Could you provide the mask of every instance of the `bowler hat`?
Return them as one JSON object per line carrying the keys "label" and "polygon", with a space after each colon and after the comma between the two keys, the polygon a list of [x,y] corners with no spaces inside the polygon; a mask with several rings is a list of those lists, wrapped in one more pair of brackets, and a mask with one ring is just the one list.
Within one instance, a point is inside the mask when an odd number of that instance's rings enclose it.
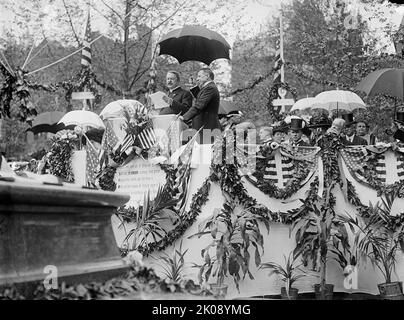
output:
{"label": "bowler hat", "polygon": [[393,120],[402,124],[404,124],[404,111],[397,111],[396,113],[395,120]]}
{"label": "bowler hat", "polygon": [[348,126],[356,123],[356,121],[354,121],[353,117],[353,113],[346,113],[341,115],[343,117],[341,118],[345,120],[345,125]]}

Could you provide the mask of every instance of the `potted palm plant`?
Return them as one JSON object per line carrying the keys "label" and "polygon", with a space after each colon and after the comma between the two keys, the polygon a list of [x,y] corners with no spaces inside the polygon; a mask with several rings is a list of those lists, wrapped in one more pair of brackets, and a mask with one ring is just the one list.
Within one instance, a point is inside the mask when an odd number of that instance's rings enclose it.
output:
{"label": "potted palm plant", "polygon": [[298,289],[293,287],[293,284],[299,279],[305,276],[304,274],[297,274],[295,270],[299,270],[301,264],[296,265],[297,258],[290,253],[288,257],[284,256],[285,263],[284,267],[278,263],[272,262],[268,262],[260,264],[260,268],[267,269],[271,269],[269,276],[275,274],[281,277],[281,281],[285,282],[285,286],[281,288],[281,298],[285,300],[297,300],[298,296]]}
{"label": "potted palm plant", "polygon": [[317,299],[326,300],[332,300],[334,285],[326,283],[326,274],[327,262],[334,246],[340,246],[345,250],[349,249],[348,237],[345,224],[337,219],[333,207],[335,200],[331,193],[333,186],[329,186],[325,192],[326,196],[315,201],[306,200],[307,214],[300,219],[296,220],[292,225],[292,229],[296,231],[295,237],[296,241],[296,246],[294,250],[294,256],[301,256],[303,264],[306,267],[311,260],[313,270],[320,272],[320,283],[314,285],[315,294]]}
{"label": "potted palm plant", "polygon": [[[269,233],[269,226],[268,221],[259,215],[252,212],[248,209],[242,211],[238,213],[234,213],[235,203],[226,202],[222,210],[216,209],[211,217],[199,226],[199,232],[193,235],[199,237],[206,234],[212,235],[212,240],[209,245],[201,250],[201,255],[204,259],[204,263],[200,265],[194,263],[193,267],[199,268],[199,284],[208,286],[211,277],[216,277],[216,282],[209,285],[213,294],[218,297],[224,297],[227,292],[227,285],[223,282],[228,275],[232,276],[237,289],[239,290],[239,284],[241,277],[245,278],[247,273],[252,280],[254,278],[249,269],[250,257],[249,249],[253,246],[255,249],[255,263],[258,268],[261,262],[261,257],[260,248],[263,252],[263,238],[258,223],[261,220],[265,225]],[[213,252],[209,252],[212,248]]]}
{"label": "potted palm plant", "polygon": [[380,270],[384,278],[385,282],[377,285],[382,299],[397,300],[404,300],[402,281],[392,281],[392,275],[395,270],[397,250],[401,250],[401,243],[404,238],[404,225],[395,217],[390,215],[392,206],[395,196],[395,191],[385,195],[386,200],[382,198],[382,203],[378,202],[373,206],[370,202],[369,209],[369,214],[366,218],[360,219],[347,216],[341,216],[341,219],[350,226],[352,232],[356,234],[354,241],[354,245],[358,248],[361,254],[360,259],[369,259],[374,267]]}

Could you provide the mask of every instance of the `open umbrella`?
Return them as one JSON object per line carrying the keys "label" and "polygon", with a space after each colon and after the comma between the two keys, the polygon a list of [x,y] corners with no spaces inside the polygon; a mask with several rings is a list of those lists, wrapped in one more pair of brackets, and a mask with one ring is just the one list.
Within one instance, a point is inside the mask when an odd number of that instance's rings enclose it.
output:
{"label": "open umbrella", "polygon": [[136,112],[146,114],[147,110],[140,102],[136,100],[116,100],[106,105],[102,111],[101,110],[100,116],[102,120],[113,119],[124,119],[124,110],[128,110],[129,114],[133,114]]}
{"label": "open umbrella", "polygon": [[369,96],[373,96],[379,94],[385,94],[393,96],[398,98],[404,101],[404,69],[384,68],[373,72],[369,74],[364,78],[360,82],[355,89],[365,92]]}
{"label": "open umbrella", "polygon": [[366,106],[362,99],[356,94],[350,91],[340,90],[331,90],[322,92],[315,97],[315,102],[312,107],[312,109],[324,109],[329,111],[336,110],[342,109],[353,112],[352,111],[358,108],[366,108]]}
{"label": "open umbrella", "polygon": [[32,123],[32,127],[27,129],[26,131],[31,131],[35,134],[37,134],[41,132],[46,132],[55,133],[61,129],[62,127],[58,124],[59,120],[63,117],[64,113],[65,112],[55,111],[51,111],[49,112],[44,112],[40,114],[37,115],[34,119]]}
{"label": "open umbrella", "polygon": [[220,100],[220,103],[218,113],[220,115],[226,115],[232,112],[237,112],[241,111],[237,108],[234,102],[225,100]]}
{"label": "open umbrella", "polygon": [[103,122],[99,116],[95,113],[90,111],[84,110],[74,110],[67,113],[66,113],[58,123],[60,124],[62,123],[67,126],[68,125],[78,125],[84,127],[89,126],[87,127],[100,128],[105,129],[105,126]]}
{"label": "open umbrella", "polygon": [[290,112],[298,110],[305,110],[310,108],[315,104],[316,100],[314,97],[306,97],[308,98],[303,98],[295,102],[292,107],[290,111]]}
{"label": "open umbrella", "polygon": [[165,54],[173,56],[181,63],[188,61],[199,61],[208,65],[213,61],[220,58],[225,58],[230,60],[229,54],[230,46],[226,40],[219,34],[202,26],[185,25],[181,28],[173,30],[166,34],[159,43],[160,47],[160,55]]}

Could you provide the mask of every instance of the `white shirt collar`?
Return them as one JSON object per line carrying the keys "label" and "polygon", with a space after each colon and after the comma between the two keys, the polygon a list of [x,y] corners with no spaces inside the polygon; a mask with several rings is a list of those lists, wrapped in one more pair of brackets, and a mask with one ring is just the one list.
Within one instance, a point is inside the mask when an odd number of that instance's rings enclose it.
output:
{"label": "white shirt collar", "polygon": [[170,94],[171,93],[177,89],[181,87],[179,86],[178,86],[174,88],[169,90]]}
{"label": "white shirt collar", "polygon": [[210,80],[206,82],[202,85],[202,88],[206,86],[208,84],[214,81],[212,80]]}

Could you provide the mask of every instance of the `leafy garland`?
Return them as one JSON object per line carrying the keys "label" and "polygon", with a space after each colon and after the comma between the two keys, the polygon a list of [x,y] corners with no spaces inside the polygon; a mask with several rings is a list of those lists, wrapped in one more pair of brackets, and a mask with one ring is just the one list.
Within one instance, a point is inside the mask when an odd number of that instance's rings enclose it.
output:
{"label": "leafy garland", "polygon": [[74,175],[72,171],[72,165],[71,160],[73,153],[73,151],[77,149],[78,141],[77,135],[69,133],[67,133],[60,136],[56,136],[52,138],[52,144],[49,152],[47,156],[47,160],[50,168],[50,173],[65,180],[69,182],[74,182]]}
{"label": "leafy garland", "polygon": [[19,111],[17,117],[20,121],[25,121],[31,125],[32,121],[37,114],[37,112],[33,104],[29,100],[30,94],[29,92],[30,84],[25,78],[26,72],[18,68],[14,74],[10,74],[2,64],[0,64],[0,72],[4,75],[5,80],[0,89],[0,104],[4,107],[0,109],[0,117],[7,117],[11,118],[11,114],[10,109],[11,102],[14,98],[18,98],[18,105]]}
{"label": "leafy garland", "polygon": [[262,158],[257,158],[257,162],[256,171],[252,175],[257,178],[257,182],[255,182],[246,175],[247,179],[251,182],[260,190],[271,197],[278,199],[286,199],[290,197],[295,193],[301,188],[301,184],[307,177],[310,172],[306,161],[300,161],[293,159],[293,164],[295,171],[293,177],[287,183],[286,187],[283,189],[278,188],[272,181],[268,179],[264,179],[265,171],[268,159],[265,155],[272,151],[271,147],[267,145],[261,147],[259,153],[265,156]]}
{"label": "leafy garland", "polygon": [[268,93],[267,108],[268,109],[270,113],[272,118],[278,121],[282,120],[282,116],[274,111],[275,109],[273,104],[273,100],[277,99],[279,95],[278,92],[279,88],[282,88],[286,90],[292,94],[294,100],[298,99],[297,98],[297,92],[296,88],[292,87],[286,82],[276,82],[278,83],[273,83],[273,84],[270,88]]}

